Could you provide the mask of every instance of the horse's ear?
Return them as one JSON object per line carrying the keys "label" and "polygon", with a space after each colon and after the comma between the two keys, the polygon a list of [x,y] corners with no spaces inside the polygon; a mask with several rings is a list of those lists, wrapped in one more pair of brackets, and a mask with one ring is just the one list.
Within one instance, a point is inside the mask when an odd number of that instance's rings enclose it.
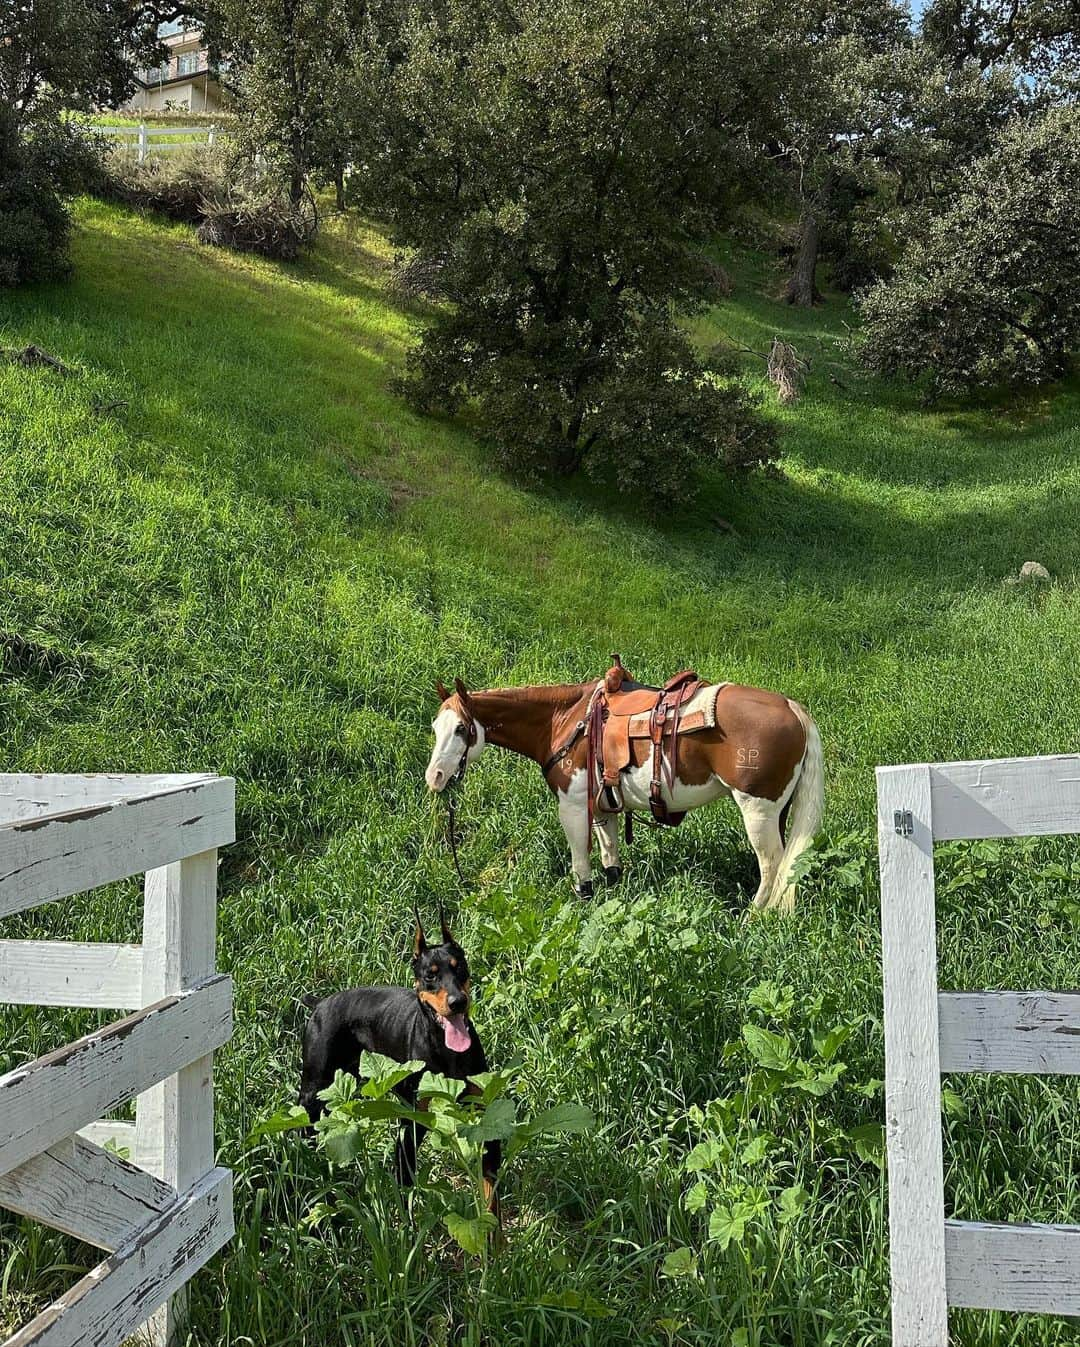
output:
{"label": "horse's ear", "polygon": [[441,703],[445,703],[449,698],[451,694],[440,678],[436,682],[436,690]]}
{"label": "horse's ear", "polygon": [[456,676],[455,681],[455,691],[464,704],[469,703],[469,694],[468,690],[460,678]]}
{"label": "horse's ear", "polygon": [[450,944],[454,943],[452,934],[441,900],[438,900],[438,909],[440,921],[441,933],[444,944]]}
{"label": "horse's ear", "polygon": [[424,932],[418,910],[414,907],[415,928],[413,946],[413,957],[418,958],[426,951],[427,945]]}

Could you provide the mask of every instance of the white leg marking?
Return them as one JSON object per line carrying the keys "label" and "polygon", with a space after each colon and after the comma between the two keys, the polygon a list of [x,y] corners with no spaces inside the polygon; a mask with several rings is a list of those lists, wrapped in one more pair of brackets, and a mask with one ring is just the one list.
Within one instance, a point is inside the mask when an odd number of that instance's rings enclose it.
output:
{"label": "white leg marking", "polygon": [[753,907],[759,909],[767,906],[784,848],[778,821],[783,808],[783,802],[752,796],[733,789],[732,795],[740,810],[749,841],[757,857],[760,871],[760,882],[753,899]]}
{"label": "white leg marking", "polygon": [[570,848],[573,875],[579,885],[592,879],[586,791],[586,773],[580,769],[572,777],[567,790],[558,792],[558,804],[560,820]]}
{"label": "white leg marking", "polygon": [[619,865],[618,815],[599,815],[594,820],[594,829],[599,845],[602,866],[606,869]]}

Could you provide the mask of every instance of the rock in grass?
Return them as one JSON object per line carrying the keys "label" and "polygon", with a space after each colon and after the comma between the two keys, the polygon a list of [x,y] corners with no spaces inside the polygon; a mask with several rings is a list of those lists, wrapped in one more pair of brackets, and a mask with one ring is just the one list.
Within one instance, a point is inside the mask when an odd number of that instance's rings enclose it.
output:
{"label": "rock in grass", "polygon": [[1020,585],[1028,585],[1037,582],[1050,583],[1051,576],[1047,568],[1037,561],[1026,561],[1022,566],[1018,576],[1006,577],[1005,584],[1013,586]]}

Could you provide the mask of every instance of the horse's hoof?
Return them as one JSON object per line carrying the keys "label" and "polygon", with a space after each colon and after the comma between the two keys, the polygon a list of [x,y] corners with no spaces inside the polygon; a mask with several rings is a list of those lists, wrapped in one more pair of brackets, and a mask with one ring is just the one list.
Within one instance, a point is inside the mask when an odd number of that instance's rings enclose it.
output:
{"label": "horse's hoof", "polygon": [[617,884],[622,877],[623,873],[623,869],[621,865],[616,865],[604,868],[604,876],[606,883],[610,886]]}
{"label": "horse's hoof", "polygon": [[579,883],[575,883],[574,888],[575,895],[579,898],[584,899],[590,899],[594,897],[593,888],[593,882],[590,880]]}

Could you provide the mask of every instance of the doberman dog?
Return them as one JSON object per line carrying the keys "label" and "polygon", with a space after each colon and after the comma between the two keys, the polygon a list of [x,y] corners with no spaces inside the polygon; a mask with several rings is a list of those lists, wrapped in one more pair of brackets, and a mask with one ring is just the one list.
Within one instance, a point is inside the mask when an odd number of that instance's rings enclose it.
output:
{"label": "doberman dog", "polygon": [[[359,1077],[359,1057],[364,1050],[380,1053],[400,1062],[423,1060],[426,1069],[460,1081],[489,1069],[478,1033],[469,1018],[471,984],[466,954],[453,937],[440,904],[441,944],[429,946],[417,912],[412,961],[415,987],[361,987],[340,991],[315,1002],[303,1038],[303,1065],[299,1101],[314,1125],[325,1109],[317,1094],[331,1084],[339,1069]],[[415,1178],[417,1148],[425,1129],[408,1119],[402,1121],[395,1154],[395,1173],[401,1185],[410,1186]],[[494,1186],[501,1161],[501,1143],[489,1140],[484,1148],[483,1175],[488,1202],[495,1211]],[[423,1072],[412,1073],[394,1089],[412,1109],[425,1107],[416,1095]],[[476,1093],[476,1086],[467,1085],[466,1093]]]}

